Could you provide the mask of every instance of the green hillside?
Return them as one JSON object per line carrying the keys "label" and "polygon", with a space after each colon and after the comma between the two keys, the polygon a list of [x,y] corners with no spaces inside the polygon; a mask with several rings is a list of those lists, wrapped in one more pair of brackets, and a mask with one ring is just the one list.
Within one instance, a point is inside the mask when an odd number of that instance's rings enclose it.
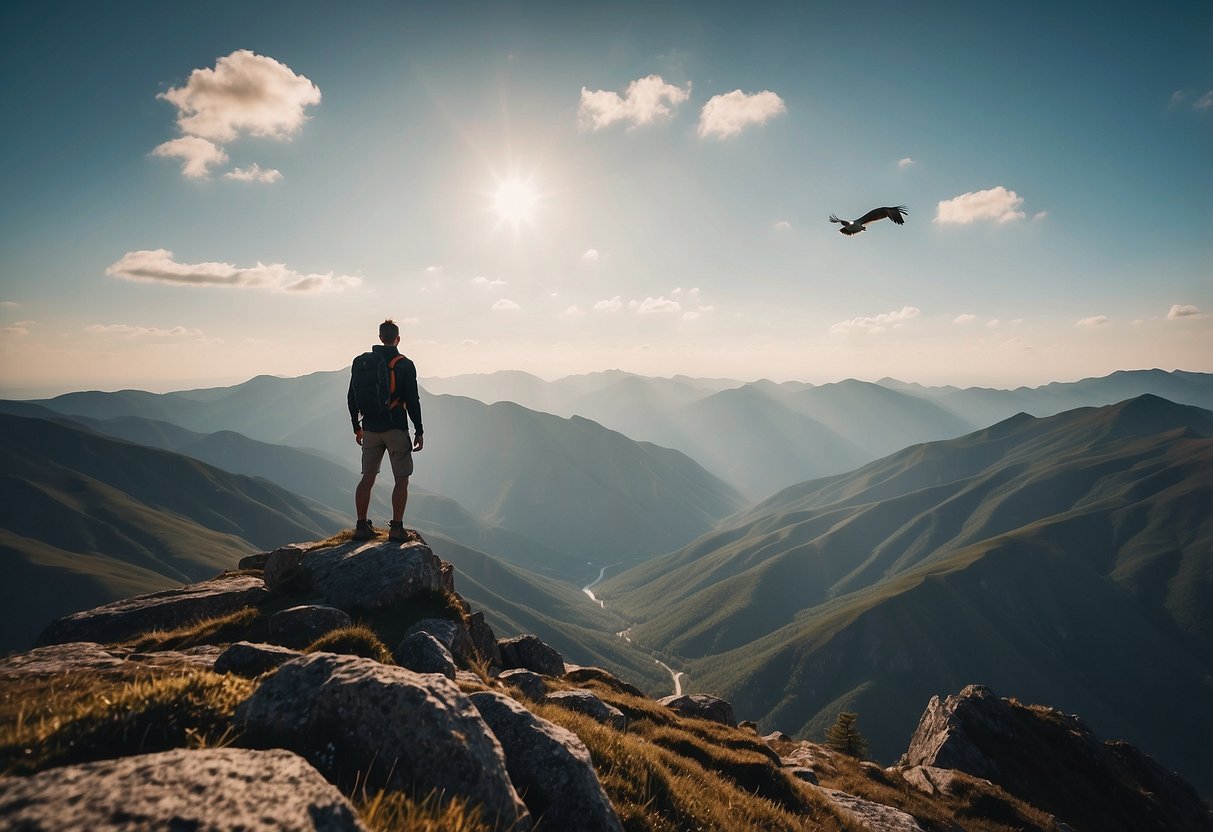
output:
{"label": "green hillside", "polygon": [[[1204,745],[1191,741],[1193,720],[1207,719],[1213,634],[1213,413],[1145,395],[1116,406],[1083,409],[1040,420],[1023,415],[955,440],[916,446],[845,475],[792,486],[678,552],[631,569],[596,588],[609,607],[640,623],[632,632],[636,641],[689,661],[690,688],[723,694],[763,717],[762,726],[816,737],[841,709],[861,710],[877,756],[906,744],[895,728],[927,696],[975,679],[1013,694],[1080,710],[1106,735],[1125,736],[1196,779],[1213,761]],[[1141,717],[1145,700],[1172,704]]]}

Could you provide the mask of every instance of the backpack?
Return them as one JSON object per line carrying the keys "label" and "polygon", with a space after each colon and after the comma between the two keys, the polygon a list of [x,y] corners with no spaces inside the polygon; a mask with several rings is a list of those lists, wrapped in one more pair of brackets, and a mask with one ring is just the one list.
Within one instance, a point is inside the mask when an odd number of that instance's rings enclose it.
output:
{"label": "backpack", "polygon": [[401,406],[401,401],[396,396],[396,384],[394,367],[404,356],[398,355],[387,361],[379,353],[371,351],[362,354],[354,358],[351,369],[352,386],[358,411],[365,417],[369,417],[373,420],[389,418],[392,409]]}

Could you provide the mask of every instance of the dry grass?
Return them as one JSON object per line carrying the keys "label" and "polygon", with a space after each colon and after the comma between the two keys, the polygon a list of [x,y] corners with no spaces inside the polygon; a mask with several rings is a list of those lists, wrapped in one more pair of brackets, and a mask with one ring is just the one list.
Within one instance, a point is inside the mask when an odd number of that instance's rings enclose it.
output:
{"label": "dry grass", "polygon": [[[997,786],[981,779],[959,775],[952,794],[929,796],[906,782],[898,775],[840,753],[830,751],[823,746],[819,755],[830,755],[814,768],[823,787],[842,791],[865,800],[893,807],[913,816],[926,832],[960,832],[1024,832],[1054,829],[1050,816],[1013,797]],[[790,743],[774,743],[774,749],[786,755],[800,744]]]}
{"label": "dry grass", "polygon": [[250,695],[254,685],[246,679],[203,671],[191,671],[169,675],[148,675],[132,680],[117,680],[98,674],[79,674],[38,680],[5,692],[0,733],[0,773],[29,774],[49,767],[187,747],[202,747],[225,744],[232,736],[232,720],[236,706]]}
{"label": "dry grass", "polygon": [[372,797],[364,795],[358,797],[354,802],[363,823],[374,832],[500,832],[484,823],[478,810],[470,808],[466,802],[456,798],[444,800],[433,794],[426,798],[418,801],[398,792],[380,792]]}
{"label": "dry grass", "polygon": [[304,650],[308,653],[325,652],[346,654],[369,658],[384,664],[395,664],[391,651],[373,630],[364,625],[352,625],[331,631],[315,641]]}
{"label": "dry grass", "polygon": [[612,690],[609,686],[590,682],[585,686],[630,716],[629,729],[622,733],[577,713],[552,705],[536,704],[530,706],[535,713],[576,733],[588,747],[600,779],[628,832],[669,832],[704,829],[774,829],[790,832],[835,832],[860,828],[840,815],[826,796],[794,780],[782,770],[775,757],[753,733],[701,720],[680,718],[653,701]]}
{"label": "dry grass", "polygon": [[219,645],[241,640],[255,640],[249,637],[263,618],[262,611],[255,607],[249,607],[226,615],[197,621],[171,630],[153,630],[121,644],[141,652],[175,650],[202,645]]}

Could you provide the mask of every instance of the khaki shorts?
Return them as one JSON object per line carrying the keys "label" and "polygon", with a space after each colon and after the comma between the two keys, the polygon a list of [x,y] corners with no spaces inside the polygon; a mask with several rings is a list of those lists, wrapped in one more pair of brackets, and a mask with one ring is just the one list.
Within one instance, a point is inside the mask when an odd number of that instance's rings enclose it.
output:
{"label": "khaki shorts", "polygon": [[364,431],[362,449],[362,476],[379,473],[382,458],[385,451],[388,453],[393,474],[396,480],[408,479],[413,472],[414,466],[411,453],[412,444],[407,431],[394,429],[383,432]]}

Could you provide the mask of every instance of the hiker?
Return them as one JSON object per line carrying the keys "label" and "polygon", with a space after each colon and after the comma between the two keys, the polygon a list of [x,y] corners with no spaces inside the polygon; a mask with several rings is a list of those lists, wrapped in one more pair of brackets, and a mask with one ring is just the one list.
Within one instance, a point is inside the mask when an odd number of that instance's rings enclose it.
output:
{"label": "hiker", "polygon": [[[374,536],[374,530],[367,516],[371,493],[385,450],[389,458],[395,482],[391,497],[392,513],[388,537],[390,541],[405,541],[403,517],[407,502],[409,478],[414,469],[412,452],[422,450],[424,442],[415,363],[399,353],[399,327],[389,318],[378,326],[381,343],[353,360],[347,400],[356,442],[362,449],[362,476],[355,492],[357,519],[353,540],[368,540]],[[410,443],[408,428],[410,419],[415,430],[415,439]]]}

